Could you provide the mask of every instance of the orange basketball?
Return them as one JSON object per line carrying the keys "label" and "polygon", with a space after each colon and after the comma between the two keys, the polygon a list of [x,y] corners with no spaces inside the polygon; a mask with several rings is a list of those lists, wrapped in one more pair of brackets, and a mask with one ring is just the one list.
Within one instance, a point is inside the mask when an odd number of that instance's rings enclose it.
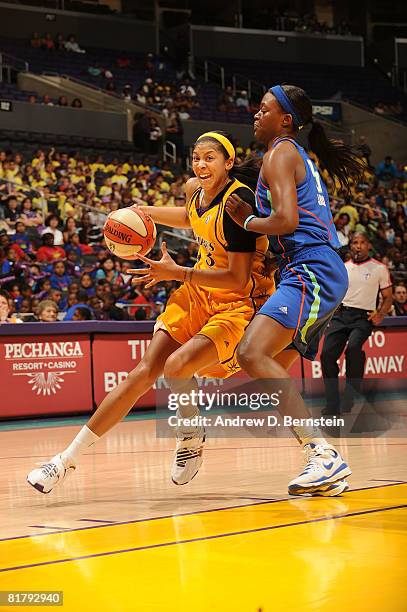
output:
{"label": "orange basketball", "polygon": [[121,209],[111,212],[108,216],[104,226],[104,236],[106,244],[110,251],[115,255],[123,259],[134,260],[137,254],[146,255],[155,244],[156,236],[156,228],[152,219],[134,205],[129,207]]}

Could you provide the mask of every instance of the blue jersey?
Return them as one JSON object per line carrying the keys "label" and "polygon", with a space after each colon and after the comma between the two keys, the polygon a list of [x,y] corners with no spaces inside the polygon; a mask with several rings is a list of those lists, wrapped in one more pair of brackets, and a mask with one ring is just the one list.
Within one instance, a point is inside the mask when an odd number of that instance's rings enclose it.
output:
{"label": "blue jersey", "polygon": [[[329,204],[329,198],[326,187],[315,165],[303,148],[293,139],[286,137],[277,139],[273,147],[279,143],[286,140],[293,143],[304,161],[306,172],[306,178],[296,187],[297,192],[299,223],[295,231],[290,234],[269,236],[270,250],[277,255],[281,256],[283,260],[291,260],[302,248],[316,247],[328,245],[336,249],[340,247]],[[264,182],[260,172],[256,190],[256,206],[260,217],[269,217],[273,211],[271,194],[269,188]]]}

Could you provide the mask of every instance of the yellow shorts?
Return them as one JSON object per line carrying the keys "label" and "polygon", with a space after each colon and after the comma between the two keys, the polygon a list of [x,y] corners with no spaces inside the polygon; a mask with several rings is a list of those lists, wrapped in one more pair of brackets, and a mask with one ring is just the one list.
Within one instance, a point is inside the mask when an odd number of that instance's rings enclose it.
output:
{"label": "yellow shorts", "polygon": [[227,303],[220,303],[216,301],[216,297],[209,294],[198,287],[183,283],[171,296],[163,313],[158,317],[155,331],[164,328],[179,344],[184,344],[193,337],[198,334],[208,337],[215,345],[220,363],[197,373],[201,376],[223,378],[230,376],[240,369],[236,357],[236,350],[245,330],[256,313],[251,299]]}

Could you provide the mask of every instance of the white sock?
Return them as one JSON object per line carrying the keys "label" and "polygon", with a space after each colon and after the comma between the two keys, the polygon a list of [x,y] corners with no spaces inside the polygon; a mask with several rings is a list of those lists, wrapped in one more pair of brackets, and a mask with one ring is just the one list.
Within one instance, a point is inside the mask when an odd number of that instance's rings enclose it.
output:
{"label": "white sock", "polygon": [[[182,411],[179,407],[176,414],[178,419],[185,419],[190,420],[196,417],[199,417],[200,413],[199,409],[196,407],[187,406],[189,407],[182,407]],[[193,435],[200,429],[199,425],[193,425],[189,423],[181,423],[176,427],[177,435],[180,437],[184,436],[185,437]]]}
{"label": "white sock", "polygon": [[62,460],[65,466],[75,466],[81,454],[90,446],[99,440],[100,436],[99,436],[93,432],[85,425],[80,431],[71,443],[61,454]]}
{"label": "white sock", "polygon": [[303,447],[308,444],[312,442],[319,445],[325,446],[329,446],[329,444],[318,429],[314,427],[309,427],[293,426],[292,430]]}

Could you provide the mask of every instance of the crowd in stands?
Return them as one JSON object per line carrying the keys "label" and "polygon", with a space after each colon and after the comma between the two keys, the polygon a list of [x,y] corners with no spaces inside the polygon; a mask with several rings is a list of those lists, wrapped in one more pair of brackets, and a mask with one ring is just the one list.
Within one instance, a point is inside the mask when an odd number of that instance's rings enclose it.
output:
{"label": "crowd in stands", "polygon": [[[132,158],[122,162],[117,159],[105,160],[101,156],[89,159],[79,154],[52,150],[38,150],[33,159],[25,159],[22,154],[0,151],[0,289],[8,291],[8,316],[12,320],[44,321],[67,320],[140,320],[156,318],[178,283],[165,282],[148,289],[133,285],[127,269],[141,264],[117,259],[108,252],[103,241],[103,227],[107,212],[139,202],[153,206],[185,206],[183,185],[188,176],[171,168],[165,163],[151,161],[150,157],[136,163]],[[403,164],[397,164],[387,156],[376,168],[367,167],[363,182],[352,186],[351,195],[331,184],[331,204],[335,214],[335,225],[342,247],[344,258],[349,257],[348,245],[353,231],[365,231],[371,239],[373,256],[388,266],[394,285],[393,315],[407,314],[406,265],[407,246],[406,201],[407,173]],[[180,230],[180,238],[172,242],[172,252],[179,265],[193,266],[197,256],[197,247],[189,230]],[[237,146],[238,159],[263,153],[253,146],[246,148]],[[361,153],[369,158],[370,150],[366,140],[361,139]],[[151,254],[152,259],[161,256],[157,246]],[[329,183],[329,179],[323,171],[324,179]]]}
{"label": "crowd in stands", "polygon": [[293,10],[276,10],[272,8],[264,8],[254,12],[252,11],[244,17],[244,27],[253,27],[261,29],[268,29],[280,31],[291,31],[303,33],[326,34],[331,34],[343,36],[352,34],[350,24],[345,21],[330,26],[327,22],[318,20],[315,14],[310,13],[306,14],[301,14]]}
{"label": "crowd in stands", "polygon": [[69,35],[65,40],[63,34],[57,34],[55,38],[48,32],[41,35],[37,32],[33,32],[30,44],[33,49],[41,49],[48,52],[59,51],[84,54],[87,52],[84,49],[80,47],[74,34]]}
{"label": "crowd in stands", "polygon": [[[176,283],[166,283],[150,290],[133,287],[127,270],[136,264],[112,258],[103,243],[103,227],[107,213],[140,199],[153,206],[175,206],[184,204],[183,186],[184,176],[175,176],[166,164],[143,161],[137,164],[130,159],[122,165],[116,158],[107,164],[99,157],[92,161],[52,150],[46,153],[40,149],[32,160],[24,160],[21,154],[0,153],[0,286],[9,290],[11,314],[35,316],[41,321],[41,303],[45,300],[52,301],[58,319],[70,320],[80,317],[84,319],[115,320],[155,318],[161,311]],[[197,249],[195,244],[186,242],[187,248],[177,250],[176,260],[183,265],[194,265]],[[157,249],[151,257],[159,256]]]}
{"label": "crowd in stands", "polygon": [[[196,78],[191,58],[185,53],[181,62],[171,57],[167,47],[163,47],[160,55],[149,53],[144,57],[128,52],[112,53],[107,49],[102,53],[98,50],[89,48],[88,53],[78,58],[72,56],[85,53],[72,34],[66,41],[60,33],[53,39],[50,33],[41,34],[34,31],[30,43],[35,55],[28,59],[37,71],[57,71],[61,68],[56,61],[59,57],[65,73],[74,76],[125,100],[138,102],[162,110],[169,110],[173,124],[189,119],[227,121],[245,123],[250,121],[261,93],[258,85],[257,95],[251,97],[247,91],[249,79],[267,85],[264,75],[276,70],[275,66],[252,66],[244,64],[231,65],[229,60],[215,58],[213,62],[223,66],[226,82],[230,84],[237,75],[239,87],[228,85],[222,89],[214,83],[206,83]],[[294,65],[284,67],[284,79],[294,82],[298,77],[313,97],[323,99],[350,99],[369,107],[377,114],[402,121],[406,121],[406,102],[401,92],[392,87],[389,79],[376,71],[368,75],[369,68],[365,69],[364,81],[352,70],[334,78],[326,73],[319,78],[325,85],[316,85],[312,66],[301,66],[300,75],[293,75]],[[255,14],[263,25],[275,29],[290,29],[303,32],[336,33],[347,34],[347,24],[332,29],[321,23],[312,15],[299,16],[282,13],[277,15],[271,8]],[[7,91],[7,95],[16,96],[26,93],[29,101],[50,105],[67,105],[48,96],[39,97],[32,92]],[[76,99],[70,104],[78,109],[82,107],[81,101]],[[19,49],[10,49],[13,54],[25,52]],[[185,76],[188,83],[184,83]]]}

